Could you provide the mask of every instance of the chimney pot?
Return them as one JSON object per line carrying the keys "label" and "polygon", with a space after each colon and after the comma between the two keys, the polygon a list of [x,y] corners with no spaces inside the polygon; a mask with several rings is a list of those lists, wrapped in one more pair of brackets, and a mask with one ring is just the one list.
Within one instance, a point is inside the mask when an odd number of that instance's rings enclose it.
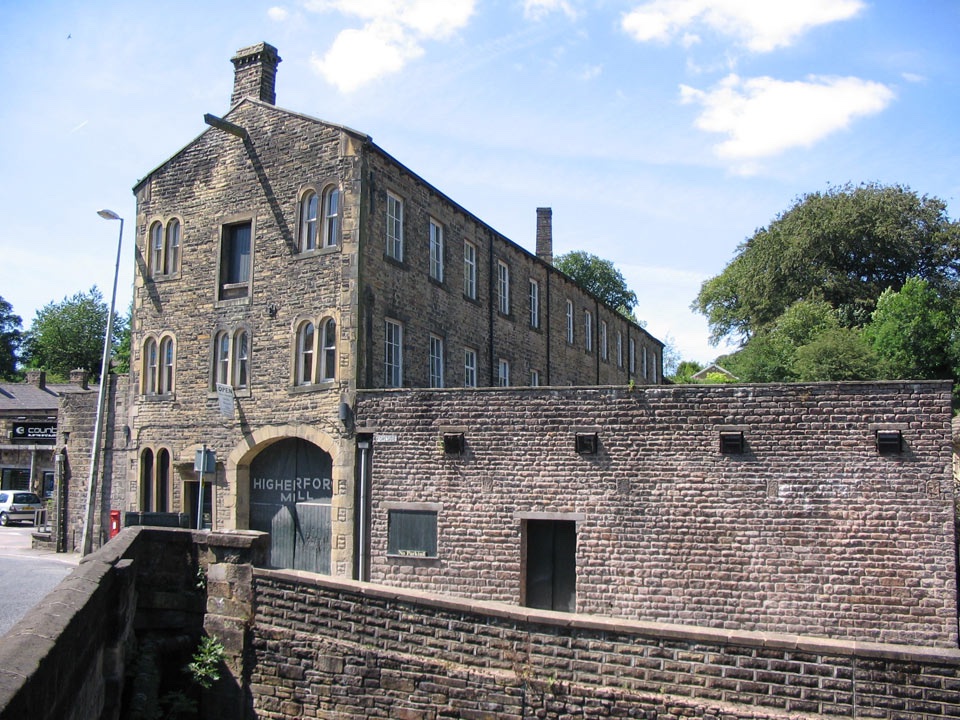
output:
{"label": "chimney pot", "polygon": [[89,375],[87,371],[83,369],[75,369],[70,371],[70,383],[78,386],[85,390],[88,389],[88,383]]}
{"label": "chimney pot", "polygon": [[44,370],[28,370],[26,374],[27,382],[41,389],[45,389],[46,381],[46,374]]}
{"label": "chimney pot", "polygon": [[536,256],[548,264],[553,264],[552,239],[552,208],[548,207],[539,207],[537,211],[536,244]]}
{"label": "chimney pot", "polygon": [[274,105],[276,101],[275,84],[278,65],[281,61],[276,48],[264,41],[255,45],[240,49],[231,60],[235,68],[235,77],[233,91],[231,98],[231,107],[236,105],[246,96]]}

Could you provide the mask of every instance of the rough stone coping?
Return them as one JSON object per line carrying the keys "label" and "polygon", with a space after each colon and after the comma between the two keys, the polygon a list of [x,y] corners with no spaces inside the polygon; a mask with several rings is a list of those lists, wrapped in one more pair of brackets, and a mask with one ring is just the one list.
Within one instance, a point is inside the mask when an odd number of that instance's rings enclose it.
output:
{"label": "rough stone coping", "polygon": [[673,640],[708,643],[719,645],[770,649],[827,655],[951,665],[960,665],[960,649],[833,639],[793,634],[721,629],[699,626],[635,620],[596,615],[556,612],[516,606],[500,602],[484,601],[323,576],[303,571],[255,568],[255,575],[309,585],[368,598],[427,605],[449,611],[484,615],[524,623],[540,624],[574,629],[638,635],[659,640]]}

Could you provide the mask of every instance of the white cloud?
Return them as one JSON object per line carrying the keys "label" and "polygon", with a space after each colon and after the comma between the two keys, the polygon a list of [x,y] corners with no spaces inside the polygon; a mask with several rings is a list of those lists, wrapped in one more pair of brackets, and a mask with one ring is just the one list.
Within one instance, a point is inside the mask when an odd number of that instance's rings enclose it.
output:
{"label": "white cloud", "polygon": [[885,85],[852,77],[828,77],[810,76],[804,81],[787,82],[765,77],[744,80],[736,75],[729,75],[710,91],[704,91],[681,85],[682,102],[700,104],[703,109],[695,125],[705,131],[727,135],[728,139],[716,146],[717,155],[725,159],[750,160],[772,156],[794,147],[808,147],[832,133],[847,127],[856,117],[878,113],[887,107],[894,98],[894,92]]}
{"label": "white cloud", "polygon": [[704,26],[720,34],[735,37],[753,52],[766,52],[791,44],[801,35],[816,26],[852,18],[866,6],[862,0],[726,0],[650,0],[624,15],[621,22],[622,29],[639,42],[669,42],[678,37],[682,39],[689,35],[689,29],[694,26]]}
{"label": "white cloud", "polygon": [[276,22],[281,22],[287,19],[289,14],[286,8],[278,6],[275,6],[268,9],[267,14],[270,19]]}
{"label": "white cloud", "polygon": [[344,92],[350,92],[380,77],[398,72],[410,61],[424,54],[423,42],[430,40],[438,41],[446,40],[467,24],[474,11],[475,0],[312,0],[305,5],[310,10],[321,12],[334,11],[359,18],[365,23],[363,27],[344,30],[336,38],[323,57],[314,56],[311,60],[313,67],[331,83]]}
{"label": "white cloud", "polygon": [[584,68],[580,75],[581,80],[588,81],[600,76],[603,70],[603,65],[591,65]]}
{"label": "white cloud", "polygon": [[561,12],[571,19],[576,19],[578,15],[576,11],[567,0],[524,0],[524,15],[526,19],[537,21],[554,12]]}

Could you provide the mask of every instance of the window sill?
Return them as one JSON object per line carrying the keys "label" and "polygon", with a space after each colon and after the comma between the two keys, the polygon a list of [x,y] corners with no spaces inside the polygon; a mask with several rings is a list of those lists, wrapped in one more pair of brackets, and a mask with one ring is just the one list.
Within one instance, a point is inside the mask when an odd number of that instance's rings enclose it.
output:
{"label": "window sill", "polygon": [[294,259],[297,260],[307,260],[305,259],[320,257],[337,253],[341,251],[341,248],[338,244],[325,247],[317,248],[303,251],[299,251],[294,254]]}
{"label": "window sill", "polygon": [[157,402],[168,402],[175,401],[176,397],[175,393],[169,393],[159,394],[154,393],[150,394],[143,394],[139,397],[141,401],[150,403]]}
{"label": "window sill", "polygon": [[157,283],[161,283],[178,280],[180,279],[180,272],[178,271],[174,273],[157,275],[153,275],[148,278],[151,282]]}
{"label": "window sill", "polygon": [[289,392],[292,394],[296,394],[335,390],[339,390],[339,385],[335,379],[331,379],[316,383],[301,385],[296,385],[289,387]]}
{"label": "window sill", "polygon": [[384,253],[383,258],[385,262],[398,268],[398,269],[407,270],[408,268],[406,263],[403,259],[398,259],[388,254]]}
{"label": "window sill", "polygon": [[[253,397],[249,388],[238,388],[234,387],[233,392],[235,398],[248,398]],[[217,392],[208,390],[206,395],[207,399],[217,399],[219,396]]]}
{"label": "window sill", "polygon": [[407,555],[386,553],[386,558],[391,564],[410,563],[421,566],[431,566],[439,564],[440,560],[439,556],[427,556]]}

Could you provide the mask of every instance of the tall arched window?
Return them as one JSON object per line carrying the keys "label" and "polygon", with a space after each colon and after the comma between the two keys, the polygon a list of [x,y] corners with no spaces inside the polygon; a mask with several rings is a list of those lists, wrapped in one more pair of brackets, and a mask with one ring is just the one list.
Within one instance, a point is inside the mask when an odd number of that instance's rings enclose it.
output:
{"label": "tall arched window", "polygon": [[249,381],[249,340],[247,331],[242,330],[236,333],[234,341],[233,378],[233,385],[237,388],[247,388]]}
{"label": "tall arched window", "polygon": [[170,481],[171,459],[170,453],[166,448],[162,448],[157,452],[156,459],[156,510],[159,512],[165,512],[169,511],[169,487]]}
{"label": "tall arched window", "polygon": [[340,232],[339,221],[339,190],[334,186],[329,186],[324,190],[323,197],[323,247],[330,247],[338,245]]}
{"label": "tall arched window", "polygon": [[140,472],[140,507],[141,511],[153,511],[153,494],[154,458],[152,449],[146,449],[141,453]]}
{"label": "tall arched window", "polygon": [[215,344],[214,380],[215,384],[228,384],[230,377],[229,371],[230,353],[230,337],[228,332],[224,331],[217,334]]}
{"label": "tall arched window", "polygon": [[166,232],[166,255],[164,263],[164,273],[173,274],[179,271],[180,241],[181,228],[179,220],[173,219],[168,222]]}
{"label": "tall arched window", "polygon": [[163,226],[161,222],[156,222],[151,226],[150,235],[149,273],[151,277],[156,277],[163,274],[164,270],[163,266],[164,252],[164,237]]}
{"label": "tall arched window", "polygon": [[336,323],[334,319],[330,318],[322,324],[321,341],[321,380],[331,380],[336,378]]}
{"label": "tall arched window", "polygon": [[144,348],[142,374],[143,393],[147,394],[156,394],[157,388],[158,350],[157,341],[153,338],[149,338],[145,341]]}
{"label": "tall arched window", "polygon": [[162,337],[159,347],[160,353],[160,359],[158,393],[163,394],[168,394],[173,392],[174,375],[174,346],[172,337]]}
{"label": "tall arched window", "polygon": [[314,382],[314,361],[315,327],[313,323],[308,321],[303,323],[300,327],[297,334],[297,351],[296,384],[301,385],[307,385]]}
{"label": "tall arched window", "polygon": [[319,200],[317,195],[314,191],[309,191],[303,195],[301,200],[300,217],[300,227],[299,250],[303,252],[315,249],[317,246],[317,239],[319,204]]}

